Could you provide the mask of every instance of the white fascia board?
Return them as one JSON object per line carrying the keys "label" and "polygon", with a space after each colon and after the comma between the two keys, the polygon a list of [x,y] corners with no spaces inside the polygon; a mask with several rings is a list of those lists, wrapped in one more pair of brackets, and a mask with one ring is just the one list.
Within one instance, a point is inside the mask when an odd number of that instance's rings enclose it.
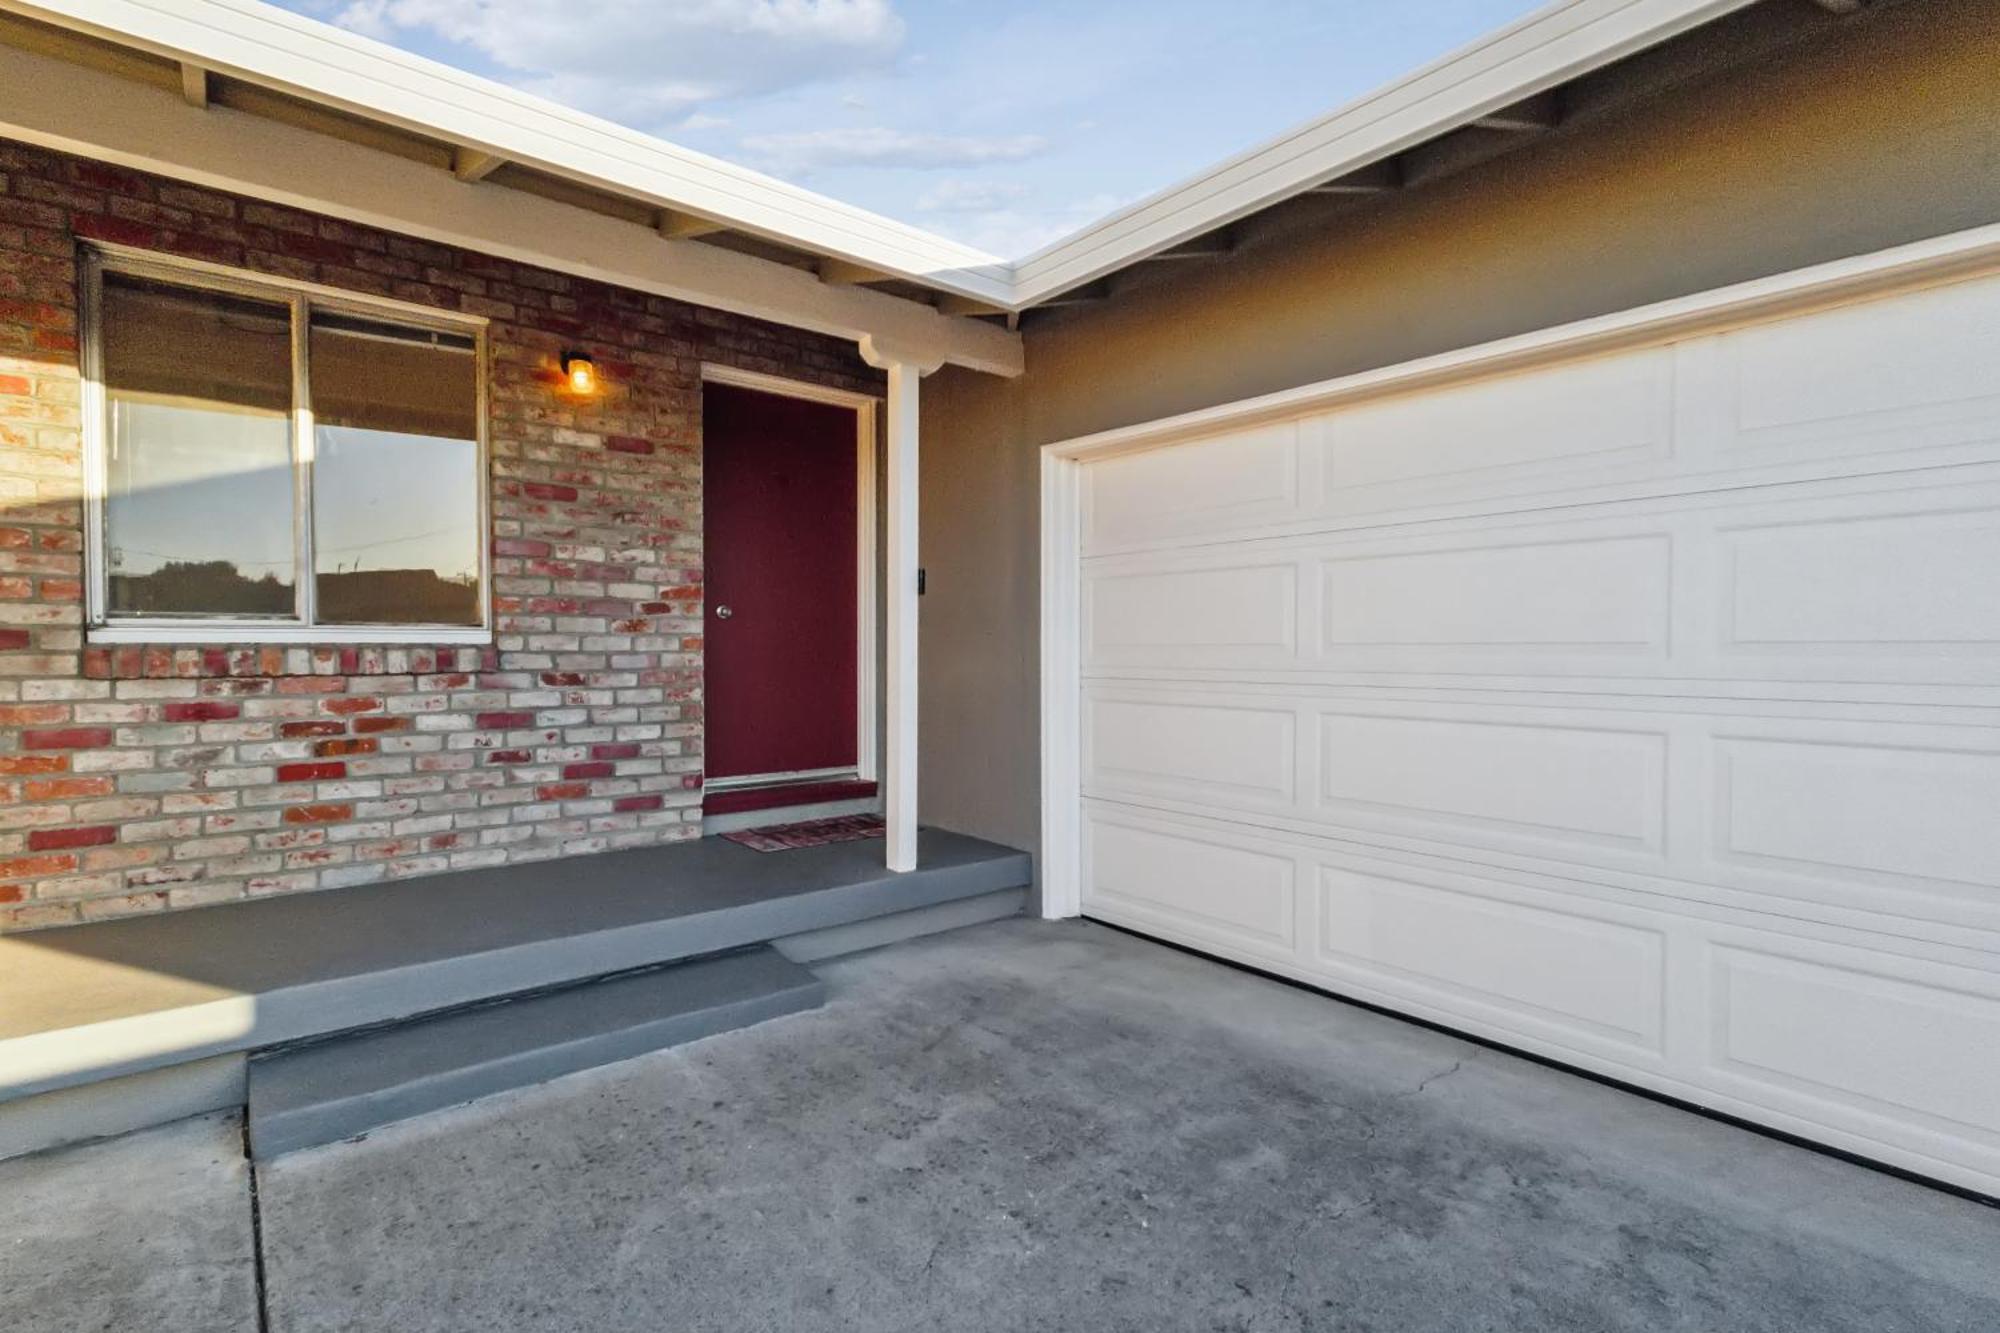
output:
{"label": "white fascia board", "polygon": [[666,208],[727,221],[730,227],[920,283],[1003,311],[1023,310],[1328,181],[1375,163],[1503,107],[1757,2],[1753,0],[1561,0],[1362,98],[1088,226],[1013,264],[941,237],[253,0],[0,0],[0,7],[257,84]]}
{"label": "white fascia board", "polygon": [[857,286],[828,286],[807,272],[699,242],[666,240],[648,228],[523,192],[470,187],[445,171],[267,119],[218,108],[196,109],[180,93],[0,45],[0,136],[591,279],[854,340],[872,338],[925,349],[940,360],[990,373],[1017,376],[1024,365],[1019,335],[978,320],[946,316],[931,307]]}
{"label": "white fascia board", "polygon": [[835,200],[255,0],[0,0],[2,9],[207,69],[632,198],[716,218],[745,231],[1001,306],[1012,296],[1011,269],[995,256]]}
{"label": "white fascia board", "polygon": [[1368,95],[1086,227],[1015,263],[1013,304],[1023,308],[1117,270],[1133,261],[1268,207],[1311,187],[1374,163],[1497,109],[1747,6],[1756,0],[1557,0],[1523,19]]}

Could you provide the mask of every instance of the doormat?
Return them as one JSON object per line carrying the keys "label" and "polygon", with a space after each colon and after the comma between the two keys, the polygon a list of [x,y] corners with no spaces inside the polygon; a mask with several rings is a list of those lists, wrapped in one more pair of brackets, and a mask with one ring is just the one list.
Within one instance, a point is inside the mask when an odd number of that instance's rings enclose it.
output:
{"label": "doormat", "polygon": [[773,852],[881,837],[885,836],[884,819],[874,815],[854,815],[733,831],[720,835],[725,839],[759,852]]}

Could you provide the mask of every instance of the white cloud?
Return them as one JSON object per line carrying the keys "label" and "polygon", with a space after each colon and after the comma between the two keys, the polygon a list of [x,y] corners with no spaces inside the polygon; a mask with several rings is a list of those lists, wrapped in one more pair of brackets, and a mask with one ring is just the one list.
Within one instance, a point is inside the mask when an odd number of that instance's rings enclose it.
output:
{"label": "white cloud", "polygon": [[1004,206],[981,210],[967,209],[933,214],[933,225],[943,234],[996,255],[1013,258],[1025,256],[1130,202],[1127,198],[1101,192],[1048,208]]}
{"label": "white cloud", "polygon": [[552,0],[345,0],[335,20],[354,31],[391,41],[425,35],[461,45],[482,54],[518,85],[554,100],[645,127],[665,125],[716,99],[767,93],[883,67],[892,61],[904,40],[904,24],[888,0],[597,0],[585,6]]}
{"label": "white cloud", "polygon": [[805,171],[825,167],[877,166],[934,169],[1019,161],[1038,155],[1050,146],[1040,135],[958,136],[880,128],[832,128],[802,132],[747,135],[740,143],[745,151],[778,170]]}
{"label": "white cloud", "polygon": [[948,179],[938,183],[919,197],[916,206],[925,212],[988,212],[1019,202],[1029,193],[1026,186],[1015,183],[953,179]]}

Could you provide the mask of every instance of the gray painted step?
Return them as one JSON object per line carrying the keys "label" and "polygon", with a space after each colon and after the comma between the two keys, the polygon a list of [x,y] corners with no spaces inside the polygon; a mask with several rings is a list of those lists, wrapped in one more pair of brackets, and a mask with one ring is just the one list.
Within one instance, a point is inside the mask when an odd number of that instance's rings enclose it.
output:
{"label": "gray painted step", "polygon": [[849,924],[1031,884],[1032,868],[1027,854],[941,830],[924,828],[919,835],[919,869],[901,874],[886,871],[880,839],[761,854],[719,838],[269,898],[0,938],[0,1103],[219,1054],[255,1050]]}
{"label": "gray painted step", "polygon": [[252,1059],[248,1087],[251,1154],[260,1160],[306,1147],[335,1142],[408,1117],[819,1006],[825,987],[813,974],[765,945],[740,952],[407,1023]]}

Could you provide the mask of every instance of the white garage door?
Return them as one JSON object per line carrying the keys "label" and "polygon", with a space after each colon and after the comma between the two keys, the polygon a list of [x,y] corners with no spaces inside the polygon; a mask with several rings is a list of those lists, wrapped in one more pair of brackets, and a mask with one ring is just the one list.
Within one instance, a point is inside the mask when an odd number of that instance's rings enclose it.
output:
{"label": "white garage door", "polygon": [[1975,1189],[2000,1189],[2000,282],[1990,275],[1425,390],[1406,390],[1083,464],[1076,474],[1080,890],[1086,914],[1532,1050]]}

